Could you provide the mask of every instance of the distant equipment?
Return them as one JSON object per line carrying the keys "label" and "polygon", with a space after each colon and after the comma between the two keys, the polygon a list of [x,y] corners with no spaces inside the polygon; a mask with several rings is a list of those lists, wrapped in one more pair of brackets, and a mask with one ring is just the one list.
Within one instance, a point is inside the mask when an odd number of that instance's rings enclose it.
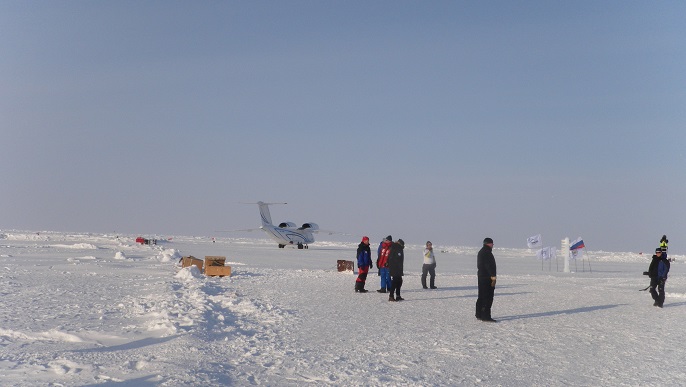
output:
{"label": "distant equipment", "polygon": [[155,239],[148,239],[140,236],[136,238],[136,243],[148,245],[155,245],[157,244],[157,240]]}

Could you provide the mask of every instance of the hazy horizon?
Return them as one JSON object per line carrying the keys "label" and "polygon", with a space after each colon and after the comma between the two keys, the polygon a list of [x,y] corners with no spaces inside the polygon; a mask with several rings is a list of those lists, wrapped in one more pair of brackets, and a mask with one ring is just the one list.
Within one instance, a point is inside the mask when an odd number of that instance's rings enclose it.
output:
{"label": "hazy horizon", "polygon": [[476,246],[488,235],[501,247],[526,247],[526,237],[541,233],[545,244],[559,246],[561,238],[582,236],[590,250],[651,252],[664,233],[670,238],[670,250],[683,255],[686,183],[684,179],[686,131],[686,24],[686,2],[590,2],[554,3],[541,1],[509,2],[400,1],[268,2],[38,2],[12,1],[0,3],[0,118],[0,173],[5,176],[0,203],[0,229],[212,235],[217,230],[259,227],[258,208],[241,202],[269,201],[290,203],[272,208],[273,221],[316,222],[323,228],[378,239],[389,234],[417,243],[428,240],[443,244]]}

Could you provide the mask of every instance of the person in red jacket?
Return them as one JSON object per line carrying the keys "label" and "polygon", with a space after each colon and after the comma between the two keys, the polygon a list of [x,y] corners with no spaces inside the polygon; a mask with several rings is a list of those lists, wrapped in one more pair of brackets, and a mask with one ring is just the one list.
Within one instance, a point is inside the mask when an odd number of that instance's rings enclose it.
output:
{"label": "person in red jacket", "polygon": [[379,273],[381,285],[380,289],[376,292],[382,293],[386,293],[391,287],[391,280],[389,271],[387,265],[388,256],[390,252],[391,246],[393,244],[391,236],[389,234],[381,244],[378,251],[377,266]]}

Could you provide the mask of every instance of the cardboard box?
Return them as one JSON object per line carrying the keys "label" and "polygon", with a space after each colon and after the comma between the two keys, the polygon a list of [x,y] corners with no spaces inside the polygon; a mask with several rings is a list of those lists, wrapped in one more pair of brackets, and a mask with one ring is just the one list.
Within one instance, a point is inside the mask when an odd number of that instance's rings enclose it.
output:
{"label": "cardboard box", "polygon": [[354,272],[354,265],[353,261],[343,260],[338,260],[337,263],[337,267],[339,272],[347,271]]}
{"label": "cardboard box", "polygon": [[224,266],[226,259],[226,257],[222,256],[205,256],[205,266],[206,268],[210,266]]}
{"label": "cardboard box", "polygon": [[208,276],[218,276],[222,277],[231,275],[231,267],[229,266],[206,266],[205,271],[205,275]]}
{"label": "cardboard box", "polygon": [[202,273],[203,269],[203,261],[200,259],[196,258],[192,256],[182,257],[182,268],[188,267],[192,265],[195,265]]}

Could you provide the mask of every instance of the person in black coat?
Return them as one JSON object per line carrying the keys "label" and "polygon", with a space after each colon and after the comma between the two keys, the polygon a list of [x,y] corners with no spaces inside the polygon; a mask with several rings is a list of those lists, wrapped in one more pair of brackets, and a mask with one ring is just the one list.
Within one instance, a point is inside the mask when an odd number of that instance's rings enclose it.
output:
{"label": "person in black coat", "polygon": [[[400,301],[404,300],[400,295],[400,291],[403,281],[402,276],[404,275],[403,271],[404,261],[404,241],[398,238],[397,242],[393,243],[388,258],[387,265],[391,278],[391,287],[389,290],[389,301]],[[394,299],[394,291],[396,295]]]}
{"label": "person in black coat", "polygon": [[491,316],[491,309],[493,302],[496,279],[496,262],[492,252],[493,242],[492,238],[485,238],[483,242],[483,248],[478,252],[477,259],[478,295],[476,303],[476,318],[483,321],[492,322],[497,322]]}

